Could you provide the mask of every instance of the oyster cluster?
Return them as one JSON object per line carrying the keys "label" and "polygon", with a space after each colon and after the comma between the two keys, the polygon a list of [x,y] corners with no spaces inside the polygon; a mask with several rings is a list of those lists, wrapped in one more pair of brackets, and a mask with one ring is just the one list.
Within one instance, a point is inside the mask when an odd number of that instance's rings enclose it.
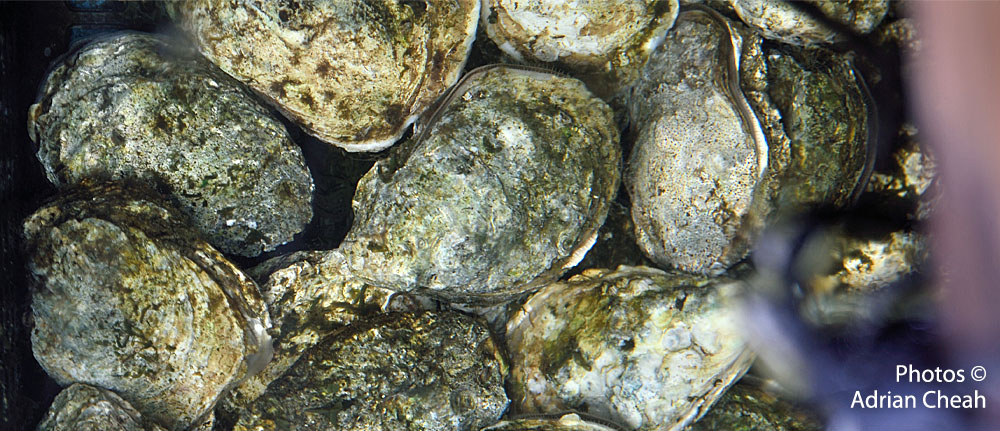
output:
{"label": "oyster cluster", "polygon": [[[126,32],[95,40],[57,61],[30,116],[40,160],[60,193],[24,223],[33,277],[33,352],[48,374],[66,388],[39,429],[97,426],[127,430],[523,430],[647,431],[740,426],[742,412],[763,411],[778,402],[727,390],[747,372],[756,357],[744,339],[736,310],[753,268],[743,263],[761,232],[780,217],[817,207],[852,205],[864,191],[923,196],[932,175],[905,156],[903,180],[877,174],[871,189],[877,112],[852,54],[830,44],[838,35],[799,11],[765,1],[679,6],[677,1],[510,2],[505,0],[318,2],[228,2],[191,0],[167,3],[170,17],[198,50],[186,50],[162,36]],[[354,185],[353,224],[336,250],[308,250],[233,264],[226,256],[255,257],[293,239],[311,219],[313,183],[300,148],[270,106],[315,138],[350,152],[388,149]],[[840,238],[829,254],[834,270],[810,280],[812,291],[852,291],[884,285],[917,268],[925,253],[920,233],[902,230],[889,236]],[[870,1],[816,7],[857,32],[871,32],[886,13],[886,2]],[[480,24],[482,44],[493,43],[503,62],[464,70]],[[563,75],[522,62],[548,62],[567,71]],[[795,427],[777,417],[760,423]],[[718,401],[722,408],[697,425]]]}

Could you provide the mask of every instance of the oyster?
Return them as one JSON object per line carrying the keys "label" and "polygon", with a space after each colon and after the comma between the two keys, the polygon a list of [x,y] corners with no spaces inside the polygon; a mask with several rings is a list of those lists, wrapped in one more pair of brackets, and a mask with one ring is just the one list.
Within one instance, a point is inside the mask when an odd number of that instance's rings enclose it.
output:
{"label": "oyster", "polygon": [[759,387],[741,381],[731,387],[704,417],[690,426],[688,431],[711,431],[716,430],[739,431],[819,431],[824,429],[821,422],[812,414]]}
{"label": "oyster", "polygon": [[476,430],[499,419],[509,402],[502,388],[507,366],[484,325],[456,313],[391,313],[357,321],[324,339],[323,343],[312,348],[282,377],[271,384],[266,393],[255,401],[235,426],[235,431],[252,430]]}
{"label": "oyster", "polygon": [[621,431],[621,429],[591,417],[583,418],[577,413],[528,415],[503,421],[483,429],[481,431]]}
{"label": "oyster", "polygon": [[619,184],[620,147],[610,108],[587,91],[582,82],[529,69],[489,65],[467,74],[416,138],[388,159],[379,162],[360,180],[354,200],[355,223],[344,242],[350,273],[379,286],[403,292],[419,289],[448,301],[498,301],[556,278],[579,261],[595,239]]}
{"label": "oyster", "polygon": [[436,2],[381,0],[360,2],[348,1],[274,2],[269,1],[223,2],[212,0],[189,0],[166,3],[171,17],[192,36],[202,53],[226,72],[251,86],[316,137],[350,151],[375,151],[392,145],[412,122],[458,79],[475,35],[479,14],[479,0],[464,0]]}
{"label": "oyster", "polygon": [[127,402],[112,392],[85,384],[75,383],[66,388],[57,395],[45,417],[36,429],[40,431],[160,431],[164,429],[153,423],[145,423],[140,414]]}
{"label": "oyster", "polygon": [[510,390],[515,412],[545,412],[574,409],[617,423],[629,430],[677,430],[701,416],[750,365],[753,357],[738,333],[734,311],[729,305],[741,286],[731,280],[673,275],[651,268],[621,266],[617,271],[589,270],[565,282],[557,282],[543,288],[528,300],[508,324],[507,343],[511,358]]}
{"label": "oyster", "polygon": [[164,37],[138,33],[119,33],[96,40],[68,54],[51,70],[37,103],[31,106],[29,128],[32,139],[39,143],[38,156],[50,181],[58,185],[73,184],[85,181],[129,178],[162,183],[211,243],[223,251],[251,257],[291,240],[312,218],[311,199],[313,185],[299,148],[293,143],[283,125],[240,84],[191,51],[176,48]]}
{"label": "oyster", "polygon": [[650,53],[659,43],[673,24],[678,12],[678,0],[630,0],[626,1],[590,0],[581,2],[545,1],[529,2],[510,0],[482,0],[482,24],[490,38],[506,53],[519,61],[556,62],[584,75],[606,74],[605,84],[617,86],[623,85],[634,79]]}
{"label": "oyster", "polygon": [[[727,0],[741,20],[760,31],[768,38],[795,45],[808,45],[835,42],[838,38],[837,32],[811,17],[805,12],[785,0]],[[882,21],[889,9],[889,0],[854,0],[842,1],[806,0],[822,14],[858,33],[869,33]]]}
{"label": "oyster", "polygon": [[626,182],[632,201],[632,214],[640,247],[657,264],[699,273],[719,273],[747,254],[753,234],[759,230],[769,209],[761,184],[768,164],[768,146],[759,123],[740,91],[736,55],[739,51],[737,36],[723,18],[707,9],[700,8],[682,13],[662,45],[653,54],[631,92],[630,116],[635,132],[635,143],[628,164]]}
{"label": "oyster", "polygon": [[172,430],[186,429],[207,417],[221,393],[249,374],[256,372],[270,359],[270,341],[265,330],[271,323],[256,285],[188,227],[188,218],[139,186],[118,184],[68,190],[57,200],[37,211],[25,221],[24,229],[31,271],[38,284],[32,296],[33,321],[32,350],[41,367],[60,385],[80,382],[114,390],[146,416]]}
{"label": "oyster", "polygon": [[940,195],[933,190],[937,173],[937,158],[921,144],[915,127],[909,125],[903,127],[902,133],[904,142],[892,155],[892,161],[886,172],[874,172],[866,190],[886,202],[892,202],[909,210],[906,217],[917,220],[928,220],[933,213]]}

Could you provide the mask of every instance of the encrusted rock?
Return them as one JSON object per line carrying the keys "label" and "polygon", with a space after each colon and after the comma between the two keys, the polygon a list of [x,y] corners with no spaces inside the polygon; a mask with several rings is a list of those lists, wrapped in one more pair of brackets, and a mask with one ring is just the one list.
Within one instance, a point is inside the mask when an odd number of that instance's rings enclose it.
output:
{"label": "encrusted rock", "polygon": [[70,190],[26,219],[24,228],[31,272],[38,283],[32,295],[33,322],[32,350],[40,365],[60,386],[80,382],[114,390],[146,416],[172,430],[182,430],[207,418],[222,392],[258,370],[270,359],[269,317],[256,285],[190,228],[188,218],[136,185],[120,184]]}
{"label": "encrusted rock", "polygon": [[617,271],[589,270],[565,282],[557,282],[545,287],[529,299],[508,324],[507,343],[511,361],[510,390],[515,413],[543,413],[576,410],[616,423],[629,430],[677,430],[701,416],[750,365],[753,357],[739,333],[732,303],[741,286],[735,281],[668,274],[652,268],[622,266]]}
{"label": "encrusted rock", "polygon": [[498,420],[509,402],[502,388],[507,366],[485,326],[457,313],[390,313],[360,320],[325,338],[322,343],[312,348],[282,377],[271,384],[266,393],[255,401],[236,424],[235,430],[404,430],[477,430]]}
{"label": "encrusted rock", "polygon": [[274,2],[270,1],[223,2],[212,0],[189,0],[167,3],[169,13],[192,37],[202,53],[226,72],[251,86],[316,137],[350,151],[375,151],[392,145],[413,121],[458,79],[475,35],[479,14],[479,0],[437,1],[432,2],[383,0],[357,2],[347,1]]}
{"label": "encrusted rock", "polygon": [[58,62],[45,81],[38,101],[30,110],[29,132],[39,146],[38,156],[50,181],[57,185],[74,184],[86,181],[132,179],[164,186],[210,242],[224,252],[253,256],[291,240],[310,221],[313,184],[299,148],[293,143],[283,125],[240,84],[191,51],[179,48],[163,37],[138,33],[120,33],[98,39],[69,53]]}
{"label": "encrusted rock", "polygon": [[704,417],[690,426],[688,431],[713,431],[717,430],[738,431],[819,431],[825,428],[815,415],[764,389],[741,381],[729,389]]}

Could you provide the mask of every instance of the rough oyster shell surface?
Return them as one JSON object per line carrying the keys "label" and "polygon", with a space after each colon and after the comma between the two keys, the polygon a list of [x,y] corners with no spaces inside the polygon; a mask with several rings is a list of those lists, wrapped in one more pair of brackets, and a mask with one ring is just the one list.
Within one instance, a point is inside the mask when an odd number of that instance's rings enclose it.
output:
{"label": "rough oyster shell surface", "polygon": [[355,223],[341,248],[347,247],[351,273],[380,286],[403,291],[421,289],[447,300],[502,300],[538,284],[540,280],[553,280],[579,261],[592,244],[619,184],[620,147],[610,107],[587,91],[582,82],[542,72],[502,66],[488,66],[469,73],[445,101],[442,108],[415,140],[387,160],[380,161],[360,180],[354,200]]}
{"label": "rough oyster shell surface", "polygon": [[677,430],[701,416],[750,365],[752,356],[738,332],[735,315],[729,305],[740,288],[738,284],[729,280],[667,274],[651,268],[622,266],[617,271],[589,270],[565,282],[557,282],[543,288],[528,300],[508,324],[507,343],[511,359],[511,396],[517,413],[543,413],[570,409],[582,411],[618,424],[629,430]]}
{"label": "rough oyster shell surface", "polygon": [[652,55],[631,93],[630,114],[635,140],[626,173],[626,184],[630,193],[637,243],[656,264],[699,273],[719,273],[746,255],[753,236],[760,228],[769,209],[760,184],[768,164],[768,147],[759,123],[739,89],[735,53],[741,52],[727,21],[714,12],[698,9],[682,13],[662,44]]}
{"label": "rough oyster shell surface", "polygon": [[509,401],[503,389],[503,381],[507,371],[506,364],[485,326],[459,313],[393,313],[360,320],[331,335],[310,350],[282,377],[271,384],[266,393],[255,401],[240,419],[234,430],[302,430],[325,429],[358,430],[476,430],[499,419]]}
{"label": "rough oyster shell surface", "polygon": [[66,388],[57,395],[45,417],[38,426],[37,431],[75,431],[80,430],[91,431],[163,431],[162,427],[152,423],[144,424],[141,414],[132,407],[129,403],[110,391],[79,383],[75,383]]}
{"label": "rough oyster shell surface", "polygon": [[602,423],[598,421],[592,421],[582,418],[580,414],[576,413],[567,413],[565,414],[539,415],[532,415],[504,420],[498,423],[482,429],[482,431],[620,431],[619,429]]}
{"label": "rough oyster shell surface", "polygon": [[[737,15],[747,24],[757,29],[768,38],[794,45],[810,45],[835,42],[838,38],[838,33],[810,16],[805,12],[784,0],[727,0]],[[870,32],[882,21],[889,9],[889,0],[851,0],[843,1],[807,0],[821,13],[833,20],[840,23],[861,34]]]}
{"label": "rough oyster shell surface", "polygon": [[479,16],[479,0],[398,2],[393,0],[281,2],[266,1],[226,2],[211,0],[168,2],[168,10],[172,18],[192,36],[202,53],[226,72],[249,85],[272,101],[287,115],[316,137],[350,151],[374,151],[391,146],[430,104],[458,79],[475,35]]}
{"label": "rough oyster shell surface", "polygon": [[761,388],[742,382],[732,386],[706,415],[689,427],[689,431],[712,431],[716,430],[739,431],[819,431],[823,429],[822,423],[813,415],[789,402]]}
{"label": "rough oyster shell surface", "polygon": [[679,9],[677,0],[662,1],[656,0],[591,0],[579,2],[545,1],[523,2],[511,0],[482,0],[482,24],[489,36],[501,50],[518,60],[556,62],[567,66],[575,72],[585,74],[606,73],[612,86],[621,86],[634,79],[649,55],[673,24]]}
{"label": "rough oyster shell surface", "polygon": [[254,373],[270,359],[270,340],[265,331],[271,323],[256,285],[190,229],[183,214],[134,186],[110,185],[72,190],[26,219],[24,229],[28,247],[29,267],[38,284],[32,296],[32,350],[41,367],[60,385],[82,382],[113,390],[146,416],[172,430],[186,429],[210,413],[220,395],[246,375]]}
{"label": "rough oyster shell surface", "polygon": [[37,103],[31,107],[29,126],[32,138],[39,143],[38,156],[50,181],[58,185],[94,180],[134,179],[162,183],[213,245],[225,252],[253,256],[291,240],[312,218],[311,198],[313,184],[299,148],[292,141],[283,125],[241,85],[193,52],[175,46],[165,37],[139,33],[120,33],[98,39],[66,55],[50,72]]}

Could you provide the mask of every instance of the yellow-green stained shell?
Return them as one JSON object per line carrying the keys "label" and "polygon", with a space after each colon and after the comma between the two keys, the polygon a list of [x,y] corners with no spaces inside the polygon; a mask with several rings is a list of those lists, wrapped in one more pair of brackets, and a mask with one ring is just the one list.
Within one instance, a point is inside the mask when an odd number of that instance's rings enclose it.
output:
{"label": "yellow-green stained shell", "polygon": [[498,423],[482,429],[482,431],[619,431],[618,429],[598,422],[592,422],[585,419],[576,413],[567,413],[565,414],[541,415],[531,415],[505,420]]}
{"label": "yellow-green stained shell", "polygon": [[392,157],[378,162],[359,182],[354,199],[355,223],[341,247],[352,274],[378,286],[400,291],[420,290],[448,301],[500,301],[554,279],[578,262],[593,243],[619,185],[621,151],[610,107],[590,93],[580,81],[534,70],[501,66],[488,66],[469,73],[445,101],[444,105],[414,141],[404,143]]}
{"label": "yellow-green stained shell", "polygon": [[252,257],[292,240],[310,220],[313,184],[301,152],[277,117],[239,83],[190,50],[177,46],[168,37],[129,32],[101,37],[65,55],[49,73],[37,102],[30,109],[29,133],[39,145],[38,156],[50,181],[57,185],[108,180],[130,179],[164,186],[211,244],[225,252]]}
{"label": "yellow-green stained shell", "polygon": [[330,335],[310,350],[283,376],[269,385],[267,391],[251,405],[236,424],[235,431],[263,430],[274,431],[325,430],[472,431],[497,421],[509,402],[502,386],[508,369],[499,349],[484,325],[461,314],[448,312],[426,313],[392,313],[361,319]]}
{"label": "yellow-green stained shell", "polygon": [[507,325],[507,343],[511,361],[510,390],[516,413],[545,413],[572,410],[581,411],[631,430],[678,430],[701,416],[750,365],[753,357],[739,333],[733,303],[741,285],[731,280],[666,274],[653,268],[621,266],[617,271],[589,270],[564,282],[557,282],[544,287],[527,301]]}
{"label": "yellow-green stained shell", "polygon": [[66,388],[57,395],[45,417],[38,426],[37,431],[161,431],[164,429],[154,423],[146,423],[140,414],[129,403],[110,391],[79,383],[75,383]]}
{"label": "yellow-green stained shell", "polygon": [[82,382],[115,391],[147,417],[173,431],[184,430],[208,416],[221,394],[247,375],[258,371],[270,358],[270,340],[265,331],[271,322],[256,285],[190,229],[188,218],[138,186],[120,184],[70,190],[26,219],[24,230],[28,248],[29,267],[38,284],[32,295],[32,350],[41,367],[60,385]]}
{"label": "yellow-green stained shell", "polygon": [[479,16],[479,0],[416,2],[388,0],[360,1],[326,0],[304,2],[189,0],[167,3],[169,14],[192,37],[202,53],[226,72],[252,87],[317,138],[351,151],[376,151],[392,145],[412,122],[458,79],[474,39]]}
{"label": "yellow-green stained shell", "polygon": [[482,24],[490,38],[506,53],[517,59],[538,62],[555,62],[576,73],[585,75],[604,74],[607,78],[605,85],[622,86],[634,79],[650,53],[659,43],[673,24],[679,9],[677,0],[588,0],[573,2],[558,0],[526,1],[506,0],[482,0]]}
{"label": "yellow-green stained shell", "polygon": [[772,393],[750,384],[741,382],[732,386],[706,415],[687,429],[691,431],[714,431],[718,430],[735,431],[819,431],[824,429],[818,418],[813,414]]}

